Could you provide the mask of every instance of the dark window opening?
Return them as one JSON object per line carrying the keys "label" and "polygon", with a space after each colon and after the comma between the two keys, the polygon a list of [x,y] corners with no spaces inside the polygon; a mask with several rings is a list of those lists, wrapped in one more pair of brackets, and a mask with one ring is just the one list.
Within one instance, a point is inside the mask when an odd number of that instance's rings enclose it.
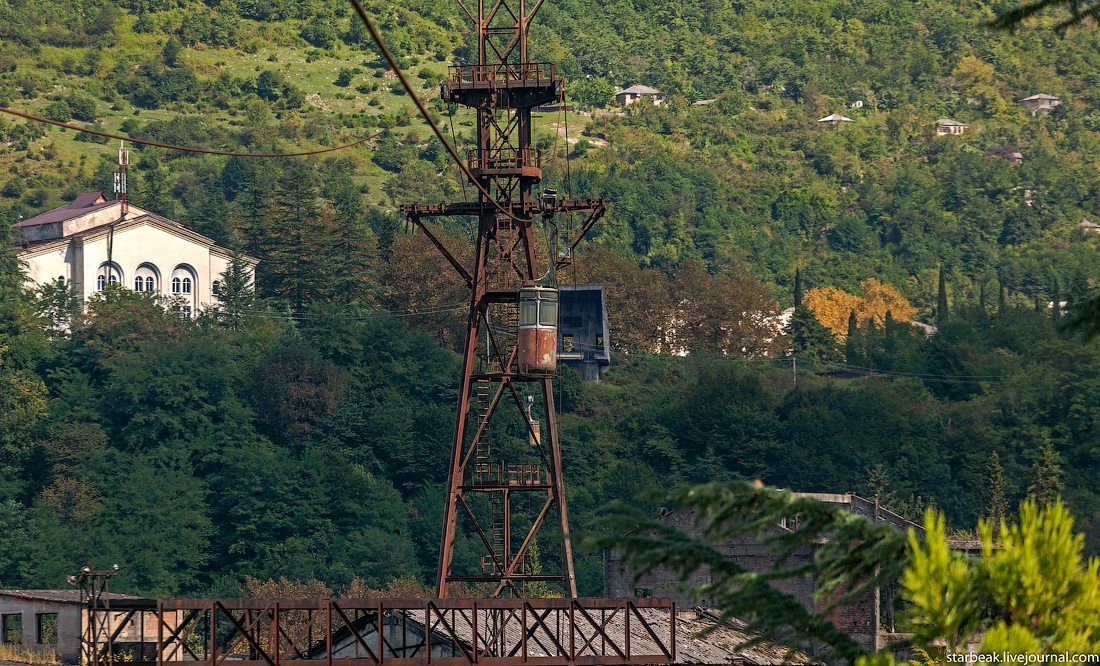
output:
{"label": "dark window opening", "polygon": [[37,615],[37,622],[38,644],[56,644],[58,641],[57,624],[57,613],[41,613]]}
{"label": "dark window opening", "polygon": [[0,617],[0,642],[14,644],[23,644],[22,614],[5,614]]}
{"label": "dark window opening", "polygon": [[653,594],[651,589],[645,588],[635,588],[635,598],[652,598]]}

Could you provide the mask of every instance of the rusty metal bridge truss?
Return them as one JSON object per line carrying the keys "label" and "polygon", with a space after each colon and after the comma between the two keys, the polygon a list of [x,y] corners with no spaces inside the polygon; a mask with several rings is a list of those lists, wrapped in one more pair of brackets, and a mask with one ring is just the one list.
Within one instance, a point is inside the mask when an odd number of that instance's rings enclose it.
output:
{"label": "rusty metal bridge truss", "polygon": [[[402,213],[422,230],[471,289],[462,378],[454,431],[437,582],[437,597],[447,598],[450,583],[495,583],[493,595],[529,596],[532,585],[560,584],[564,597],[577,596],[551,376],[531,374],[518,362],[515,330],[520,286],[548,276],[553,284],[555,269],[570,263],[573,249],[608,208],[604,199],[560,199],[546,191],[537,196],[532,187],[542,181],[543,157],[532,146],[532,109],[564,99],[565,85],[552,64],[528,62],[527,33],[542,0],[529,7],[525,0],[477,0],[476,6],[457,0],[478,34],[478,63],[451,67],[449,78],[441,83],[441,97],[448,103],[476,110],[476,148],[467,152],[467,166],[480,188],[477,202],[403,205]],[[490,435],[503,424],[493,418],[501,401],[517,405],[516,415],[531,433],[531,460],[496,461]],[[462,266],[424,223],[425,217],[468,216],[478,220],[473,266]],[[484,548],[480,572],[453,572],[455,533],[461,515],[466,517]],[[560,570],[541,572],[530,547],[541,527],[555,520],[560,540]],[[516,386],[536,384],[545,421],[536,435]],[[537,266],[536,223],[542,221],[555,249],[543,267]],[[479,515],[467,500],[470,493],[488,493],[490,510]],[[518,493],[544,498],[533,503],[521,521],[512,510],[522,507]],[[556,216],[572,221],[575,215],[584,222],[557,227]]]}
{"label": "rusty metal bridge truss", "polygon": [[87,666],[195,666],[279,666],[282,662],[307,660],[342,666],[526,666],[580,666],[674,664],[676,655],[676,606],[668,599],[129,599],[98,600],[88,606],[88,621],[103,630],[99,637],[84,642],[83,663]]}

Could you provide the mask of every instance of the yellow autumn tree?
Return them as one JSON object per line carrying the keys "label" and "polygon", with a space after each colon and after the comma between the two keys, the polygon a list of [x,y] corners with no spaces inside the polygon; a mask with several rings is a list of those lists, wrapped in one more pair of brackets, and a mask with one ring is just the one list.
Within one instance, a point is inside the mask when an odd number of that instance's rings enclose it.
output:
{"label": "yellow autumn tree", "polygon": [[857,318],[861,299],[835,287],[830,287],[809,289],[804,295],[803,301],[814,313],[820,322],[830,330],[841,341],[846,340],[848,320],[851,311],[857,310]]}
{"label": "yellow autumn tree", "polygon": [[890,311],[894,321],[909,321],[916,312],[915,308],[890,285],[871,278],[861,282],[862,297],[849,294],[835,287],[815,288],[806,292],[803,301],[815,314],[820,322],[842,341],[846,339],[849,314],[855,310],[858,326],[865,326],[870,320],[880,327],[884,326],[886,313]]}
{"label": "yellow autumn tree", "polygon": [[856,309],[857,319],[860,326],[864,326],[868,321],[873,320],[877,326],[884,327],[886,313],[890,311],[894,322],[909,321],[917,310],[889,284],[880,282],[872,277],[860,283],[863,294]]}

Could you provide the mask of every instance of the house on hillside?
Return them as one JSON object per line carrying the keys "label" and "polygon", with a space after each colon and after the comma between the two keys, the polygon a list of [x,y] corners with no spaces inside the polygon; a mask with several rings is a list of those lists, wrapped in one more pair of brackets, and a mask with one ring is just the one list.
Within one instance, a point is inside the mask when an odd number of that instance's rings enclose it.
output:
{"label": "house on hillside", "polygon": [[1055,107],[1061,104],[1060,98],[1051,95],[1039,93],[1019,100],[1019,104],[1029,111],[1034,116],[1040,113],[1047,115]]}
{"label": "house on hillside", "polygon": [[1100,233],[1100,225],[1090,221],[1086,218],[1083,217],[1077,226],[1081,228],[1085,233]]}
{"label": "house on hillside", "polygon": [[936,132],[937,136],[952,135],[960,135],[964,134],[969,125],[945,118],[936,121]]}
{"label": "house on hillside", "polygon": [[648,101],[657,106],[663,105],[665,100],[665,94],[654,88],[639,84],[615,93],[615,99],[618,104],[626,106],[639,101]]}
{"label": "house on hillside", "polygon": [[1013,146],[1006,144],[1007,145],[993,147],[986,150],[983,154],[984,157],[998,158],[1003,159],[1014,165],[1022,164],[1024,158],[1022,154],[1017,151]]}
{"label": "house on hillside", "polygon": [[845,123],[856,122],[852,119],[836,113],[817,120],[819,121],[816,122],[830,124],[835,126]]}
{"label": "house on hillside", "polygon": [[[85,300],[109,284],[118,284],[140,292],[153,292],[176,299],[184,315],[193,316],[206,304],[213,302],[221,280],[230,263],[230,253],[211,239],[187,229],[177,222],[129,204],[124,216],[121,201],[109,201],[100,192],[81,194],[74,202],[14,225],[22,235],[24,247],[19,256],[27,264],[30,285],[40,286],[50,282],[69,284],[78,296]],[[245,258],[253,269],[259,260]]]}

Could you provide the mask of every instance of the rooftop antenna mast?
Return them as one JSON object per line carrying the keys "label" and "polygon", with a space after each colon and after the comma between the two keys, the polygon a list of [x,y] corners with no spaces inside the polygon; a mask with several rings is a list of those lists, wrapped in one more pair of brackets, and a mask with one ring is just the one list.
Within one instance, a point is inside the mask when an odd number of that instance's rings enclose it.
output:
{"label": "rooftop antenna mast", "polygon": [[108,248],[106,285],[110,285],[112,281],[114,268],[113,259],[113,232],[116,224],[124,220],[128,212],[127,191],[127,172],[129,151],[124,147],[124,141],[120,141],[120,145],[118,154],[119,158],[120,171],[114,174],[114,192],[117,201],[121,202],[119,219],[109,225],[108,234]]}
{"label": "rooftop antenna mast", "polygon": [[[552,102],[563,103],[565,86],[552,63],[529,63],[527,38],[530,25],[543,0],[529,8],[525,0],[478,0],[476,6],[457,1],[477,32],[477,64],[450,67],[449,78],[440,85],[443,101],[476,110],[476,147],[467,152],[467,165],[483,191],[474,202],[404,205],[401,212],[424,232],[471,289],[462,374],[452,445],[436,590],[438,598],[448,597],[450,583],[495,583],[494,596],[507,593],[521,598],[529,585],[559,584],[565,597],[577,597],[562,470],[562,459],[552,384],[556,372],[558,296],[555,269],[567,264],[574,248],[607,209],[604,199],[560,199],[554,190],[532,191],[542,180],[542,152],[532,149],[532,109]],[[489,426],[500,403],[515,403],[510,416],[525,425],[529,435],[528,462],[494,461]],[[468,269],[449,253],[422,220],[433,216],[464,216],[476,218],[477,228],[473,265]],[[460,514],[468,519],[484,548],[480,572],[460,573],[453,571],[455,536]],[[560,541],[560,570],[532,558],[532,544],[541,528],[555,519]],[[513,530],[512,501],[516,493],[545,497],[520,530]],[[556,214],[589,213],[585,224],[557,250]],[[529,416],[516,388],[517,383],[537,384],[544,424],[536,434],[536,412]],[[551,237],[549,264],[538,266],[535,225],[541,223]],[[489,494],[491,519],[476,513],[466,498],[476,492]],[[485,354],[479,354],[479,340],[487,339]]]}

